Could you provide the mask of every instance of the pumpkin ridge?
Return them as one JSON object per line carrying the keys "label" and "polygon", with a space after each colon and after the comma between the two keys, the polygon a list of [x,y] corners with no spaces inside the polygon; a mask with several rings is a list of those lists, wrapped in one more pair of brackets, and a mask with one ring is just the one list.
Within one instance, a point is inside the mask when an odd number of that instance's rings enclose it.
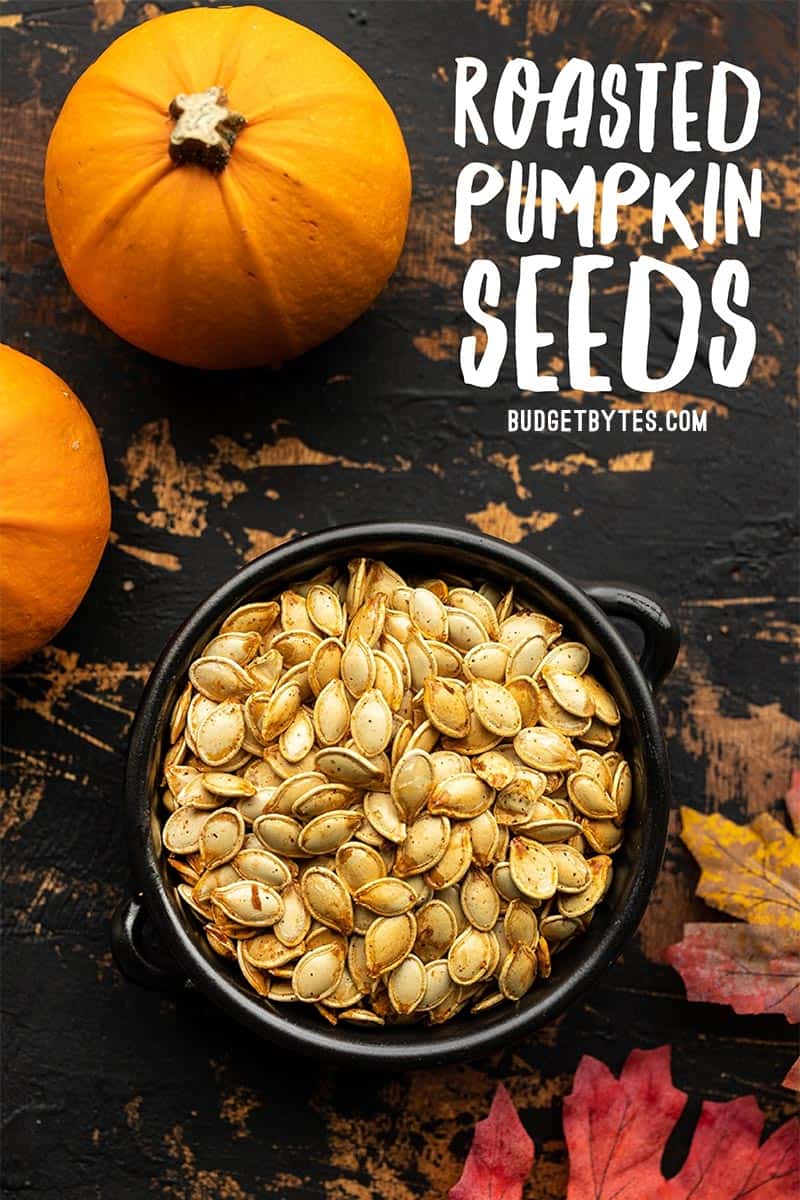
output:
{"label": "pumpkin ridge", "polygon": [[[262,256],[255,254],[251,242],[245,239],[242,248],[243,256],[251,271],[257,275],[269,299],[269,318],[281,331],[283,336],[290,347],[295,345],[293,330],[287,324],[283,316],[284,309],[280,292],[273,277],[265,271]],[[226,172],[218,177],[220,194],[227,219],[235,238],[244,221],[237,192],[241,191],[241,185],[236,182],[232,172]]]}
{"label": "pumpkin ridge", "polygon": [[[337,196],[332,192],[319,188],[305,178],[299,179],[291,168],[292,164],[282,165],[280,161],[259,152],[250,147],[247,151],[252,165],[256,165],[265,170],[285,175],[300,186],[334,216],[347,230],[358,250],[369,251],[374,248],[374,240],[365,229],[357,214],[351,212],[337,202]],[[240,150],[246,151],[243,145]]]}
{"label": "pumpkin ridge", "polygon": [[102,81],[109,91],[116,91],[126,98],[151,108],[167,121],[168,117],[168,104],[163,103],[159,94],[154,92],[151,94],[134,86],[129,80],[121,80],[110,73],[98,73],[98,82]]}
{"label": "pumpkin ridge", "polygon": [[[268,107],[255,110],[252,115],[247,115],[247,127],[255,127],[268,120],[283,119],[284,115],[289,119],[293,119],[298,112],[303,113],[308,109],[311,99],[320,107],[335,102],[340,103],[345,109],[352,106],[353,100],[352,92],[322,90],[315,94],[310,88],[306,94],[299,92],[290,95],[286,93],[276,94]],[[291,137],[300,136],[299,132],[293,129]]]}
{"label": "pumpkin ridge", "polygon": [[[105,227],[118,225],[121,219],[134,210],[146,193],[176,168],[166,153],[164,162],[154,163],[150,166],[142,168],[140,172],[129,179],[126,193],[113,202],[104,210],[96,210],[92,219],[87,219],[82,238],[74,244],[72,256],[73,269],[87,253],[91,253],[94,247],[103,240]],[[80,295],[79,289],[73,285]]]}

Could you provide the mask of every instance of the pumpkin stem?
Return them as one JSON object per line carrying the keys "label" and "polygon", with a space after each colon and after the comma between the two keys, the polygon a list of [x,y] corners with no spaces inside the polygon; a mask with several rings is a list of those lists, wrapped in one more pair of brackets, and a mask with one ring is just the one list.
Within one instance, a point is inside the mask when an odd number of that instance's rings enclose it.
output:
{"label": "pumpkin stem", "polygon": [[219,173],[225,168],[237,136],[246,123],[245,117],[229,108],[227,95],[222,87],[214,86],[203,92],[177,95],[170,103],[169,112],[175,123],[170,140],[169,150],[172,161],[177,165],[188,163],[204,166],[213,173]]}

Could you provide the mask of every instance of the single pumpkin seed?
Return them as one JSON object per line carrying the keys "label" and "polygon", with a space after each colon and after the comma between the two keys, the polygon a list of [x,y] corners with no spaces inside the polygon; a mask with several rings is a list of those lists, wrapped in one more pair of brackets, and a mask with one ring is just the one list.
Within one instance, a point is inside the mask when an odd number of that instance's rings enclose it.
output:
{"label": "single pumpkin seed", "polygon": [[228,798],[236,798],[253,796],[256,792],[256,786],[240,775],[228,772],[209,771],[202,774],[202,785],[204,789],[217,796]]}
{"label": "single pumpkin seed", "polygon": [[396,1012],[401,1015],[407,1015],[415,1011],[422,1001],[426,993],[427,977],[425,966],[415,955],[409,954],[400,965],[389,973],[387,983],[387,989],[390,1001]]}
{"label": "single pumpkin seed", "polygon": [[579,762],[576,751],[567,737],[552,730],[538,727],[528,727],[521,730],[514,739],[514,749],[525,764],[536,769],[547,772],[576,769]]}
{"label": "single pumpkin seed", "polygon": [[247,670],[256,687],[269,695],[273,691],[283,669],[283,660],[278,651],[271,648],[262,655],[250,661],[247,666]]}
{"label": "single pumpkin seed", "polygon": [[436,659],[427,641],[416,632],[412,632],[404,644],[405,653],[409,664],[411,688],[415,692],[421,690],[429,676],[436,676],[437,668]]}
{"label": "single pumpkin seed", "polygon": [[514,882],[511,872],[509,861],[505,860],[496,864],[492,871],[493,882],[498,892],[503,899],[510,901],[523,898],[523,894]]}
{"label": "single pumpkin seed", "polygon": [[372,978],[377,978],[399,965],[410,953],[415,941],[417,928],[415,917],[411,912],[397,916],[375,918],[365,935],[365,949],[368,972]]}
{"label": "single pumpkin seed", "polygon": [[492,933],[469,927],[458,935],[451,946],[447,956],[448,969],[453,982],[462,986],[469,986],[490,975],[496,960],[497,942]]}
{"label": "single pumpkin seed", "polygon": [[419,587],[412,590],[409,600],[408,612],[414,624],[426,638],[438,641],[446,641],[448,634],[448,616],[444,605],[437,595],[425,587]]}
{"label": "single pumpkin seed", "polygon": [[501,992],[506,999],[516,1002],[529,991],[535,981],[538,968],[538,961],[535,951],[527,944],[520,942],[513,946],[503,962],[498,981]]}
{"label": "single pumpkin seed", "polygon": [[220,629],[220,633],[237,632],[255,632],[262,636],[268,632],[279,615],[280,609],[279,605],[273,601],[251,603],[238,607],[226,618]]}
{"label": "single pumpkin seed", "polygon": [[353,932],[353,906],[350,893],[334,871],[314,865],[304,871],[300,885],[300,889],[305,907],[316,920],[344,934]]}
{"label": "single pumpkin seed", "polygon": [[341,664],[344,650],[344,646],[339,638],[330,637],[322,640],[316,647],[308,663],[308,679],[314,696],[318,696],[326,685],[334,679],[340,678]]}
{"label": "single pumpkin seed", "polygon": [[476,756],[472,760],[472,769],[476,775],[487,783],[490,787],[499,791],[511,784],[517,776],[518,768],[514,762],[504,753],[498,750],[491,750]]}
{"label": "single pumpkin seed", "polygon": [[425,963],[446,957],[448,951],[459,931],[457,920],[452,908],[440,898],[434,898],[422,906],[417,913],[417,932],[414,948],[415,954]]}
{"label": "single pumpkin seed", "polygon": [[619,708],[614,698],[609,691],[598,682],[593,676],[583,675],[583,682],[595,706],[595,716],[601,722],[610,726],[617,726],[621,719]]}
{"label": "single pumpkin seed", "polygon": [[404,820],[413,820],[423,808],[432,790],[434,782],[434,766],[430,755],[422,750],[414,750],[404,754],[393,769],[390,782],[390,792],[396,808]]}
{"label": "single pumpkin seed", "polygon": [[337,678],[327,683],[317,697],[313,708],[313,725],[317,738],[322,746],[331,746],[341,742],[349,730],[351,714],[346,691],[342,681]]}
{"label": "single pumpkin seed", "polygon": [[289,816],[277,813],[270,813],[256,819],[253,824],[253,832],[266,849],[285,857],[305,857],[305,853],[299,845],[299,838],[302,828],[301,823]]}
{"label": "single pumpkin seed", "polygon": [[237,957],[236,943],[228,936],[220,931],[212,924],[205,925],[204,932],[209,945],[213,952],[223,958],[236,961]]}
{"label": "single pumpkin seed", "polygon": [[249,880],[238,880],[214,890],[211,897],[212,901],[231,920],[239,924],[256,927],[274,925],[283,913],[283,902],[281,896],[275,889],[257,881]]}
{"label": "single pumpkin seed", "polygon": [[489,599],[480,593],[468,587],[456,587],[449,590],[448,604],[453,607],[469,613],[479,621],[487,631],[490,639],[495,640],[499,637],[499,625],[495,608]]}
{"label": "single pumpkin seed", "polygon": [[485,931],[492,929],[498,917],[500,904],[498,895],[489,876],[480,867],[471,867],[467,872],[461,884],[460,895],[463,910],[467,918],[475,928]]}
{"label": "single pumpkin seed", "polygon": [[473,682],[471,686],[472,702],[475,713],[482,724],[492,733],[505,738],[512,738],[522,729],[522,720],[519,707],[513,695],[502,685],[486,679],[481,679]]}
{"label": "single pumpkin seed", "polygon": [[169,735],[170,743],[175,743],[181,735],[185,727],[188,711],[192,696],[191,684],[187,684],[174,704],[170,718]]}
{"label": "single pumpkin seed", "polygon": [[205,764],[216,767],[228,763],[241,747],[245,734],[244,716],[241,704],[232,700],[217,704],[205,717],[199,727],[196,739],[197,754]]}
{"label": "single pumpkin seed", "polygon": [[468,654],[471,649],[490,640],[486,628],[478,617],[465,610],[454,607],[447,607],[446,611],[448,622],[448,636],[447,640],[463,654]]}
{"label": "single pumpkin seed", "polygon": [[509,864],[512,880],[518,889],[523,895],[535,900],[546,900],[555,893],[558,883],[558,874],[554,859],[545,846],[521,837],[514,837],[511,841],[509,851]]}
{"label": "single pumpkin seed", "polygon": [[464,737],[468,733],[470,716],[465,690],[463,686],[450,679],[440,679],[432,675],[425,679],[423,689],[423,704],[425,713],[432,725],[440,732],[452,738]]}
{"label": "single pumpkin seed", "polygon": [[570,799],[576,810],[583,816],[594,819],[612,819],[618,817],[618,809],[613,799],[595,777],[577,772],[573,772],[567,780],[567,791]]}
{"label": "single pumpkin seed", "polygon": [[310,715],[306,709],[301,708],[297,713],[288,727],[280,734],[279,743],[279,748],[285,759],[291,763],[299,762],[307,756],[313,748],[315,740],[315,729]]}
{"label": "single pumpkin seed", "polygon": [[541,687],[539,697],[539,723],[547,728],[562,734],[569,738],[577,738],[583,735],[591,723],[591,718],[578,717],[560,706],[546,687]]}
{"label": "single pumpkin seed", "polygon": [[431,813],[465,820],[472,818],[487,810],[491,804],[494,793],[488,784],[470,772],[462,772],[446,779],[435,787],[428,801],[428,808]]}
{"label": "single pumpkin seed", "polygon": [[311,586],[306,597],[306,607],[308,615],[315,626],[330,637],[339,637],[344,633],[345,623],[345,617],[340,598],[334,590],[325,584],[319,583]]}
{"label": "single pumpkin seed", "polygon": [[379,592],[363,603],[353,616],[346,634],[346,642],[361,639],[371,648],[375,648],[382,634],[386,617],[387,602],[385,593]]}
{"label": "single pumpkin seed", "polygon": [[614,820],[593,820],[583,817],[580,822],[580,830],[590,846],[599,855],[610,855],[616,852],[622,843],[623,835],[622,830]]}
{"label": "single pumpkin seed", "polygon": [[347,968],[355,985],[363,995],[370,992],[374,986],[374,981],[368,970],[364,937],[355,935],[349,939],[346,962]]}
{"label": "single pumpkin seed", "polygon": [[382,776],[381,768],[364,756],[354,750],[341,747],[330,747],[317,752],[315,761],[318,770],[333,781],[356,787],[367,787],[379,781]]}
{"label": "single pumpkin seed", "polygon": [[428,644],[436,664],[436,674],[443,678],[459,678],[462,672],[463,660],[461,654],[453,647],[445,642],[429,640]]}
{"label": "single pumpkin seed", "polygon": [[548,848],[556,863],[558,874],[558,888],[559,892],[568,894],[580,892],[589,883],[590,877],[589,867],[583,855],[571,846],[566,844],[552,844]]}
{"label": "single pumpkin seed", "polygon": [[435,890],[458,884],[466,873],[472,862],[473,853],[469,827],[463,821],[453,825],[444,853],[426,873],[426,879]]}
{"label": "single pumpkin seed", "polygon": [[506,677],[506,672],[509,656],[508,648],[496,642],[489,641],[475,645],[464,657],[463,664],[465,676],[473,681],[486,680],[502,684]]}
{"label": "single pumpkin seed", "polygon": [[322,638],[318,633],[306,630],[290,630],[277,635],[272,641],[270,649],[280,654],[286,667],[293,667],[301,663],[308,663],[317,647],[321,644]]}
{"label": "single pumpkin seed", "polygon": [[200,833],[199,850],[205,868],[212,869],[229,861],[238,854],[245,836],[245,821],[235,808],[226,807],[218,809],[210,815],[203,825]]}
{"label": "single pumpkin seed", "polygon": [[450,824],[446,817],[422,814],[409,825],[405,839],[400,843],[394,867],[395,874],[399,877],[424,873],[441,859],[447,847],[450,834]]}
{"label": "single pumpkin seed", "polygon": [[468,821],[468,825],[473,848],[473,860],[478,866],[487,867],[493,862],[499,843],[499,828],[494,814],[491,810],[487,811]]}
{"label": "single pumpkin seed", "polygon": [[301,943],[295,946],[287,946],[278,939],[273,932],[259,934],[242,942],[243,954],[247,962],[252,966],[262,970],[271,971],[286,965],[301,956],[304,951]]}
{"label": "single pumpkin seed", "polygon": [[283,683],[271,696],[266,706],[260,731],[263,742],[268,743],[278,738],[281,733],[289,727],[300,709],[302,698],[300,687],[295,683]]}
{"label": "single pumpkin seed", "polygon": [[471,1006],[470,1011],[473,1015],[488,1011],[505,1001],[506,997],[500,992],[492,992],[481,999]]}
{"label": "single pumpkin seed", "polygon": [[544,666],[541,673],[549,691],[556,703],[568,712],[579,718],[591,718],[595,713],[595,701],[581,676],[567,671],[551,669]]}
{"label": "single pumpkin seed", "polygon": [[602,853],[588,860],[590,879],[586,887],[577,893],[558,895],[558,911],[563,917],[578,918],[585,917],[604,897],[612,881],[613,867],[610,857]]}
{"label": "single pumpkin seed", "polygon": [[383,859],[376,849],[357,841],[348,841],[338,847],[336,853],[336,869],[337,873],[353,896],[365,885],[384,876],[385,870]]}
{"label": "single pumpkin seed", "polygon": [[534,635],[517,643],[511,648],[506,666],[506,676],[507,680],[519,677],[534,677],[547,652],[547,642],[541,635]]}
{"label": "single pumpkin seed", "polygon": [[252,965],[244,956],[244,941],[239,939],[236,943],[236,953],[238,965],[243,978],[258,995],[268,997],[274,985],[269,973]]}
{"label": "single pumpkin seed", "polygon": [[623,759],[616,767],[611,788],[611,793],[617,812],[618,819],[623,821],[627,814],[633,795],[633,779],[630,765]]}
{"label": "single pumpkin seed", "polygon": [[446,958],[425,962],[425,990],[422,998],[417,1007],[417,1012],[429,1012],[446,1001],[456,988],[450,975]]}
{"label": "single pumpkin seed", "polygon": [[383,837],[394,843],[400,843],[404,841],[407,835],[407,828],[390,793],[373,791],[365,794],[363,804],[364,814],[372,827]]}
{"label": "single pumpkin seed", "polygon": [[384,876],[369,881],[362,885],[354,895],[357,902],[372,912],[382,916],[395,916],[408,912],[415,906],[417,898],[412,888],[404,880]]}
{"label": "single pumpkin seed", "polygon": [[373,687],[362,694],[353,710],[350,723],[350,731],[358,751],[368,758],[372,758],[384,751],[392,735],[392,713],[381,691]]}
{"label": "single pumpkin seed", "polygon": [[320,1001],[335,991],[341,979],[345,966],[345,953],[337,943],[327,943],[305,953],[296,964],[293,971],[291,983],[292,990],[298,1000],[308,1003]]}
{"label": "single pumpkin seed", "polygon": [[195,689],[208,699],[217,702],[234,699],[241,699],[253,689],[253,681],[247,671],[235,660],[219,656],[210,656],[197,659],[190,665],[189,678]]}
{"label": "single pumpkin seed", "polygon": [[162,832],[163,844],[170,853],[182,855],[191,853],[199,849],[202,830],[209,816],[208,811],[186,804],[175,810],[166,821]]}
{"label": "single pumpkin seed", "polygon": [[303,852],[315,855],[332,853],[342,844],[347,841],[361,822],[361,814],[351,810],[334,810],[312,818],[301,830],[298,836],[298,846]]}
{"label": "single pumpkin seed", "polygon": [[241,849],[232,861],[233,867],[242,878],[259,881],[279,890],[290,884],[292,879],[292,873],[289,867],[279,856],[268,850],[252,848],[253,849]]}
{"label": "single pumpkin seed", "polygon": [[532,612],[521,612],[500,620],[500,642],[512,647],[534,636],[538,636],[544,639],[549,645],[561,635],[562,627],[559,623],[543,614]]}

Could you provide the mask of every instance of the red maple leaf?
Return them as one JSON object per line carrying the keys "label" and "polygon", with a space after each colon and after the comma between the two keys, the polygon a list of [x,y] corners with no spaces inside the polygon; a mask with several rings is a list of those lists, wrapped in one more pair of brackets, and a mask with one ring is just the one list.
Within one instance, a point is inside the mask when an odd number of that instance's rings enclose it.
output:
{"label": "red maple leaf", "polygon": [[776,930],[739,923],[701,923],[684,925],[683,941],[667,948],[663,956],[682,976],[689,1000],[729,1004],[739,1013],[783,1013],[792,1022],[800,1022],[800,943]]}
{"label": "red maple leaf", "polygon": [[[650,1051],[632,1051],[617,1079],[603,1063],[586,1055],[579,1064],[571,1094],[563,1100],[564,1128],[569,1157],[568,1200],[789,1200],[800,1195],[800,1120],[789,1120],[760,1145],[764,1118],[753,1095],[726,1102],[704,1101],[686,1160],[679,1173],[667,1181],[660,1170],[663,1151],[688,1098],[671,1081],[669,1046]],[[520,1200],[533,1164],[534,1148],[503,1085],[498,1088],[488,1117],[476,1126],[474,1140],[459,1182],[450,1190],[449,1200]]]}
{"label": "red maple leaf", "polygon": [[567,1200],[788,1200],[800,1190],[800,1122],[790,1120],[759,1146],[764,1119],[753,1096],[724,1103],[704,1102],[687,1159],[679,1174],[665,1181],[659,1167],[665,1145],[687,1097],[671,1083],[669,1046],[652,1051],[633,1051],[617,1080],[605,1065],[590,1057],[581,1059],[572,1093],[564,1100],[564,1127],[571,1162]]}
{"label": "red maple leaf", "polygon": [[503,1084],[497,1088],[488,1117],[476,1124],[473,1142],[460,1179],[449,1191],[449,1200],[521,1200],[523,1184],[530,1174],[534,1159],[534,1145],[520,1121],[515,1106]]}

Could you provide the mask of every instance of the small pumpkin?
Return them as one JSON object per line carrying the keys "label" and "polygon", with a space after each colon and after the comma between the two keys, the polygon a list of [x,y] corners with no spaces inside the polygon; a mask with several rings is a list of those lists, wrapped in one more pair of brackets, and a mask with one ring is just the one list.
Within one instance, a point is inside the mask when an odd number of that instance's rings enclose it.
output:
{"label": "small pumpkin", "polygon": [[383,288],[400,255],[406,231],[411,185],[407,151],[393,111],[369,77],[343,52],[305,27],[258,7],[194,8],[160,16],[123,34],[83,73],[69,94],[50,137],[45,168],[46,209],[55,246],[72,287],[93,312],[123,338],[152,353],[185,364],[211,369],[281,364],[342,330],[367,308]]}
{"label": "small pumpkin", "polygon": [[49,641],[73,614],[90,584],[107,540],[110,523],[109,487],[99,435],[88,413],[67,385],[49,369],[27,355],[0,344],[0,665],[6,669]]}

